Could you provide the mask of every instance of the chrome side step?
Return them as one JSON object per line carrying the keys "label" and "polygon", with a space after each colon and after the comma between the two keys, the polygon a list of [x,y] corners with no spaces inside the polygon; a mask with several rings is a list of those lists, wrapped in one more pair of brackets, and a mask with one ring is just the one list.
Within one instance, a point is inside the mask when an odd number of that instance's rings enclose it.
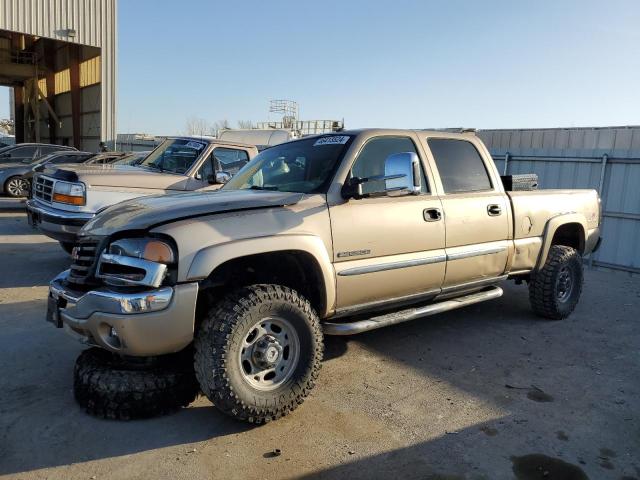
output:
{"label": "chrome side step", "polygon": [[481,302],[501,297],[503,293],[502,288],[495,286],[487,290],[466,295],[456,298],[435,303],[422,307],[406,309],[352,322],[338,323],[327,322],[322,324],[325,335],[351,335],[392,325],[409,321],[422,317],[429,316]]}

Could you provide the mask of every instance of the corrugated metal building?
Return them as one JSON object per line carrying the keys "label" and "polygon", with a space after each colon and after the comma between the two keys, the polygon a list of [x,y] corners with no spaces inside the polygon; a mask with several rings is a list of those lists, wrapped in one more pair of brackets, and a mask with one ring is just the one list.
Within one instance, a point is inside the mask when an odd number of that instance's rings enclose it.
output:
{"label": "corrugated metal building", "polygon": [[0,5],[0,85],[14,87],[16,141],[37,141],[73,145],[80,149],[96,151],[100,142],[114,141],[116,134],[116,0],[1,0]]}
{"label": "corrugated metal building", "polygon": [[603,217],[602,246],[589,261],[593,265],[636,273],[640,272],[640,184],[640,126],[621,127],[486,130],[477,132],[491,152],[495,162],[501,172],[510,174],[523,173],[538,173],[540,188],[589,188],[598,190],[602,199]]}

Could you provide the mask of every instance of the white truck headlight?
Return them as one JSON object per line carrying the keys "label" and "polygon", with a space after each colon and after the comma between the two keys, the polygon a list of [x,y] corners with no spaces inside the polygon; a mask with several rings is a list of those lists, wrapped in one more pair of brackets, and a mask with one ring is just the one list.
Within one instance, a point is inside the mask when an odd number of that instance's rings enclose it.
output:
{"label": "white truck headlight", "polygon": [[53,194],[53,201],[60,203],[82,206],[86,204],[86,193],[84,184],[80,183],[75,183],[60,181],[55,183]]}

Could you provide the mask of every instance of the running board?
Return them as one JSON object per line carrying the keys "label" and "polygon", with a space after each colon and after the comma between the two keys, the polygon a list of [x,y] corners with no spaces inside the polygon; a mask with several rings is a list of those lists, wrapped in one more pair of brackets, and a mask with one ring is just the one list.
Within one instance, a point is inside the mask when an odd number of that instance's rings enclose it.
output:
{"label": "running board", "polygon": [[325,335],[351,335],[392,325],[409,321],[422,317],[429,316],[481,302],[501,297],[504,291],[499,287],[495,286],[487,290],[470,294],[456,298],[435,303],[422,307],[406,309],[369,318],[352,322],[338,323],[323,323],[323,330]]}

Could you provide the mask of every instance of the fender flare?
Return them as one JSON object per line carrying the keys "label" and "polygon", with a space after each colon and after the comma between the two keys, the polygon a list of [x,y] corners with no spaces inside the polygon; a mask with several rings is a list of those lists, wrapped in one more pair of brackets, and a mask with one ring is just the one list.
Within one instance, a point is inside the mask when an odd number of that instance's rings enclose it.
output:
{"label": "fender flare", "polygon": [[538,270],[544,266],[555,234],[558,228],[567,224],[578,224],[582,227],[583,233],[583,240],[586,244],[586,235],[588,230],[587,223],[585,216],[582,214],[574,212],[568,212],[552,217],[546,224],[544,232],[542,245],[535,269]]}
{"label": "fender flare", "polygon": [[294,234],[290,235],[285,234],[268,237],[259,237],[240,240],[209,246],[197,252],[188,270],[186,281],[198,281],[208,277],[213,271],[225,262],[250,255],[284,251],[300,251],[311,255],[317,263],[320,269],[324,283],[325,301],[325,312],[317,312],[322,317],[335,309],[336,297],[335,271],[329,254],[322,240],[314,235]]}

